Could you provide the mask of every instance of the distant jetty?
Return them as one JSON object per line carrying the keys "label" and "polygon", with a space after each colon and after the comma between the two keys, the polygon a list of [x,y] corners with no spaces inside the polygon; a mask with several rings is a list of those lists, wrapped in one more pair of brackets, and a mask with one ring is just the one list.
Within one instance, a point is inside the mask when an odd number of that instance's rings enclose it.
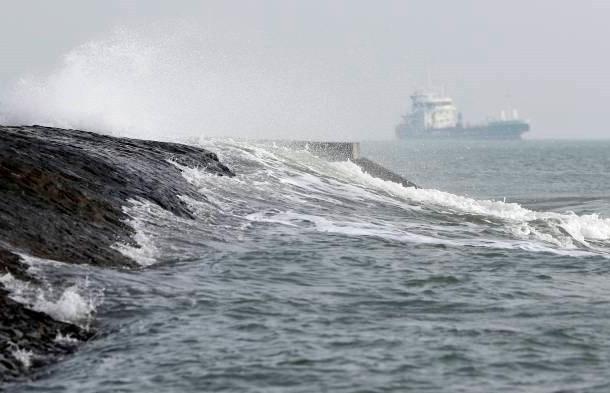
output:
{"label": "distant jetty", "polygon": [[395,173],[379,164],[361,155],[360,142],[339,142],[317,141],[273,141],[274,144],[288,147],[294,149],[306,150],[319,157],[331,161],[351,161],[360,167],[363,172],[380,179],[394,182],[402,185],[405,187],[418,187],[416,184]]}

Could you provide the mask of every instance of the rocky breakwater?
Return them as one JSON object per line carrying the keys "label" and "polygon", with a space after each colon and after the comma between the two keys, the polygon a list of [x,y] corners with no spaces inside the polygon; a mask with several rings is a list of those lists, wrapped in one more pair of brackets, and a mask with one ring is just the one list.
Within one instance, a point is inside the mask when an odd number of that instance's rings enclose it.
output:
{"label": "rocky breakwater", "polygon": [[[196,200],[206,200],[204,196],[181,176],[179,166],[199,167],[219,176],[234,176],[231,170],[220,162],[215,154],[200,148],[180,144],[119,138],[81,131],[34,126],[8,127],[0,125],[0,279],[0,381],[28,375],[57,358],[76,350],[75,342],[84,342],[95,335],[95,330],[56,320],[42,312],[33,310],[27,301],[16,301],[4,283],[15,279],[35,286],[41,278],[30,273],[22,256],[26,255],[74,264],[86,264],[119,269],[137,269],[140,265],[115,249],[117,244],[137,245],[133,239],[134,231],[127,223],[128,218],[122,208],[132,200],[148,200],[178,216],[192,218],[192,212],[179,196],[187,196]],[[70,337],[70,341],[57,338]]]}

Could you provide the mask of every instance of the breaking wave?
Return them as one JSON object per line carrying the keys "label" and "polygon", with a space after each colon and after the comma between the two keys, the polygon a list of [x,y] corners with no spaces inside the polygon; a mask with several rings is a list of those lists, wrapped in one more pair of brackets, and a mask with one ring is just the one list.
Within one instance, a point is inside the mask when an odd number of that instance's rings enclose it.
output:
{"label": "breaking wave", "polygon": [[262,144],[221,140],[201,140],[201,144],[219,154],[239,175],[234,178],[219,178],[196,168],[180,167],[186,180],[198,187],[209,202],[200,202],[184,198],[196,215],[197,221],[178,219],[152,203],[133,202],[127,211],[132,217],[140,248],[123,249],[124,253],[147,266],[160,259],[179,259],[197,255],[196,249],[224,242],[238,242],[261,236],[261,232],[270,236],[274,234],[325,233],[353,238],[368,237],[404,244],[437,245],[458,248],[469,247],[504,250],[516,249],[570,256],[610,255],[610,219],[595,214],[579,215],[572,212],[537,212],[513,203],[490,200],[479,200],[432,189],[406,188],[399,184],[372,177],[350,162],[329,163],[305,151],[298,151]]}
{"label": "breaking wave", "polygon": [[423,189],[407,188],[395,183],[379,179],[362,172],[361,168],[349,162],[336,164],[352,179],[399,197],[411,202],[415,202],[435,206],[441,209],[449,209],[454,213],[466,213],[488,218],[503,220],[513,234],[526,236],[530,234],[539,237],[540,240],[547,241],[562,247],[570,247],[574,245],[565,238],[560,240],[549,234],[540,233],[536,228],[536,224],[543,224],[554,230],[554,235],[567,234],[573,240],[582,244],[588,245],[587,241],[601,241],[610,240],[610,219],[601,217],[597,214],[584,215],[580,216],[572,212],[567,212],[563,214],[554,212],[538,212],[527,209],[516,203],[507,203],[502,201],[484,200],[478,200],[433,189]]}

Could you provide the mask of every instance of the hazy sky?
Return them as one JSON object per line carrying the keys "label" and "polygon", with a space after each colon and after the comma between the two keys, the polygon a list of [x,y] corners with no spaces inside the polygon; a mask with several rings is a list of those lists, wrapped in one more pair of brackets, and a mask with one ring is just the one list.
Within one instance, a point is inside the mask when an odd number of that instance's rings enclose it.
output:
{"label": "hazy sky", "polygon": [[[608,115],[610,104],[610,0],[528,0],[312,1],[194,1],[114,0],[86,1],[78,0],[30,1],[0,0],[2,19],[0,23],[0,89],[7,89],[21,76],[49,72],[60,64],[64,55],[85,42],[102,39],[118,28],[149,29],[169,24],[175,27],[167,34],[176,34],[176,26],[197,26],[196,30],[205,36],[210,57],[220,57],[235,67],[282,75],[276,85],[285,91],[275,101],[281,101],[293,91],[301,106],[285,104],[286,119],[293,118],[294,122],[279,120],[271,128],[325,128],[326,134],[363,139],[385,139],[393,137],[393,128],[407,108],[412,90],[425,84],[429,71],[435,85],[442,86],[454,98],[466,120],[478,121],[505,108],[518,108],[521,115],[532,122],[531,138],[581,138],[610,137]],[[276,105],[269,94],[260,95],[260,107]],[[250,96],[247,102],[256,101],[256,84],[243,91]],[[317,122],[306,123],[296,112],[319,118]],[[224,107],[232,105],[227,97]],[[300,89],[309,93],[300,97]]]}

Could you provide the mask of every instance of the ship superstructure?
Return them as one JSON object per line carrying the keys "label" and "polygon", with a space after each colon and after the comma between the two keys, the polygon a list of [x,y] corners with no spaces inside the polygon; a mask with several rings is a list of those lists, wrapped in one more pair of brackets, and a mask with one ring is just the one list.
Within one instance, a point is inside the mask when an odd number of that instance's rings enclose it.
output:
{"label": "ship superstructure", "polygon": [[396,127],[396,134],[398,138],[456,137],[515,139],[519,139],[523,133],[529,131],[529,123],[518,118],[518,114],[515,110],[511,119],[507,119],[503,112],[500,119],[477,125],[465,125],[459,112],[450,97],[432,92],[416,91],[411,97],[412,108],[411,112],[403,117],[403,122]]}

